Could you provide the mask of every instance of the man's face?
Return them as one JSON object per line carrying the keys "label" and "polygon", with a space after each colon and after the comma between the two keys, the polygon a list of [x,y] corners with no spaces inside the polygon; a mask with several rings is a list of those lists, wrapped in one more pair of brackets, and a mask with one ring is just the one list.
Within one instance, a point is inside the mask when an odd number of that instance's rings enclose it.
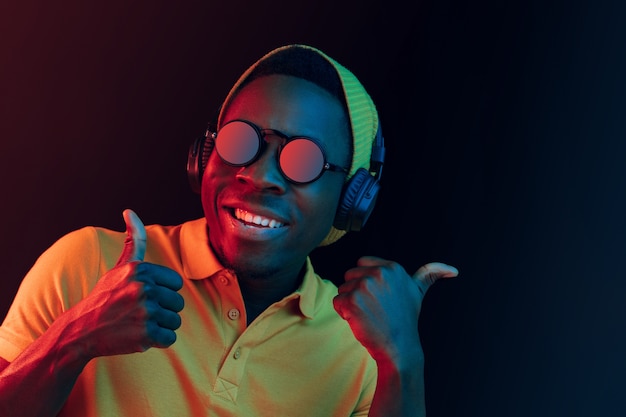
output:
{"label": "man's face", "polygon": [[[214,150],[210,155],[202,182],[201,199],[209,230],[209,240],[222,263],[240,274],[266,276],[278,273],[297,274],[301,268],[305,258],[324,238],[332,225],[345,176],[341,173],[327,171],[316,181],[302,185],[293,184],[282,175],[278,166],[277,153],[281,138],[269,134],[265,139],[268,144],[258,159],[248,166],[235,167],[225,164]],[[282,75],[272,75],[256,79],[242,89],[224,110],[222,125],[237,118],[250,121],[262,129],[273,129],[290,136],[306,136],[317,140],[325,149],[327,162],[349,167],[350,155],[349,125],[343,107],[331,94],[314,84],[298,78]]]}

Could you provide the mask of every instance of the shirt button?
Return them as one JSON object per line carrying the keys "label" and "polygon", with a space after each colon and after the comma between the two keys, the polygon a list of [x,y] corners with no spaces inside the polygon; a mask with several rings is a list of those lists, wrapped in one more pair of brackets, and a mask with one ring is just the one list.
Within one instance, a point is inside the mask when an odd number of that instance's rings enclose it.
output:
{"label": "shirt button", "polygon": [[235,308],[228,310],[228,317],[232,320],[236,320],[239,318],[240,314],[239,310]]}
{"label": "shirt button", "polygon": [[220,278],[220,283],[223,285],[228,285],[228,279],[226,277],[222,276]]}
{"label": "shirt button", "polygon": [[238,359],[241,355],[241,349],[238,347],[235,351],[233,355],[234,360],[235,359]]}

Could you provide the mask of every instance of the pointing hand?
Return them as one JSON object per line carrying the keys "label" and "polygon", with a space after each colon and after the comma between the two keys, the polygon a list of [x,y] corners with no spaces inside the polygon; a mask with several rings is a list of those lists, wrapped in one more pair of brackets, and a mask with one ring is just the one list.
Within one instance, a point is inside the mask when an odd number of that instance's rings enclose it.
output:
{"label": "pointing hand", "polygon": [[458,276],[457,268],[441,263],[430,263],[420,267],[411,277],[398,263],[375,257],[361,257],[355,267],[346,272],[344,284],[339,287],[338,294],[334,300],[334,306],[339,315],[347,321],[355,336],[376,360],[396,361],[406,354],[421,353],[421,345],[418,332],[418,320],[423,299],[429,287],[440,278],[448,278]]}

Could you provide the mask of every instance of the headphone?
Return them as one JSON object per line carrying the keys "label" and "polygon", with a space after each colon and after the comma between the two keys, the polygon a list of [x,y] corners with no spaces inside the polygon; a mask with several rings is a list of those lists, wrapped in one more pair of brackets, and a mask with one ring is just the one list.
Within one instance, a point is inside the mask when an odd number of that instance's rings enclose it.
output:
{"label": "headphone", "polygon": [[[370,170],[359,168],[355,173],[344,185],[333,224],[336,229],[348,231],[358,231],[362,229],[373,211],[380,188],[380,182],[385,154],[384,140],[381,127],[379,122],[377,131],[373,145],[370,160]],[[192,190],[196,193],[200,193],[203,173],[210,155],[214,147],[214,141],[217,135],[209,125],[204,135],[196,138],[189,149],[187,164],[187,172],[188,180]]]}

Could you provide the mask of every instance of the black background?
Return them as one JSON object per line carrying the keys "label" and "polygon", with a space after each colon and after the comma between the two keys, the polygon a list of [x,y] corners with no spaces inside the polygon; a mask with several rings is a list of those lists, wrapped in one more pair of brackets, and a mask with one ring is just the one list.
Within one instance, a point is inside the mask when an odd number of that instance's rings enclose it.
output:
{"label": "black background", "polygon": [[460,268],[458,279],[438,282],[427,294],[421,318],[421,333],[427,360],[426,378],[428,416],[617,416],[625,414],[626,358],[624,290],[626,147],[626,5],[620,2],[511,1],[318,1],[313,2],[187,1],[3,2],[0,6],[0,193],[3,238],[0,243],[0,317],[5,314],[21,279],[40,253],[66,232],[89,224],[123,230],[122,209],[132,207],[146,223],[174,224],[203,215],[197,197],[189,189],[184,169],[189,145],[202,132],[238,75],[264,53],[281,44],[301,42],[321,48],[353,71],[371,93],[380,110],[388,150],[379,204],[365,229],[313,254],[321,273],[337,282],[360,255],[371,254],[399,261],[411,272],[427,261],[444,261]]}

